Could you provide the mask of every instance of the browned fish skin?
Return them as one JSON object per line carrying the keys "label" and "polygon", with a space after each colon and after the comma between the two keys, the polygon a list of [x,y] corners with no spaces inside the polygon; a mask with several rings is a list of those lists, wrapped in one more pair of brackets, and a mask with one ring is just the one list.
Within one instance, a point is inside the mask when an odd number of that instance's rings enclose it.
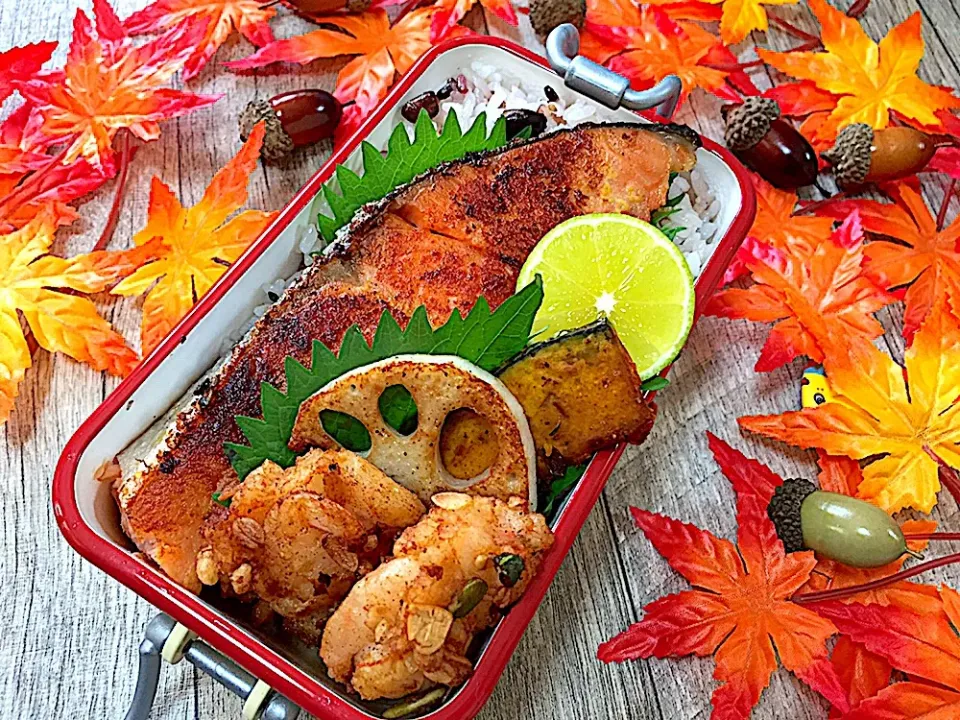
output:
{"label": "browned fish skin", "polygon": [[336,348],[349,325],[358,324],[369,339],[384,309],[389,309],[402,323],[418,305],[425,305],[433,323],[443,322],[455,307],[467,312],[481,295],[494,307],[512,294],[520,267],[535,244],[551,227],[578,214],[619,211],[644,219],[665,202],[669,173],[690,169],[695,162],[694,145],[663,128],[634,125],[583,125],[494,153],[477,156],[443,166],[400,189],[353,222],[326,261],[313,266],[260,321],[225,366],[200,389],[193,412],[180,415],[166,451],[138,478],[125,478],[117,487],[124,527],[134,542],[175,580],[192,589],[199,589],[195,566],[200,527],[209,510],[211,493],[236,479],[222,448],[223,442],[243,440],[233,416],[259,414],[260,382],[284,386],[283,362],[287,354],[307,363],[313,338]]}

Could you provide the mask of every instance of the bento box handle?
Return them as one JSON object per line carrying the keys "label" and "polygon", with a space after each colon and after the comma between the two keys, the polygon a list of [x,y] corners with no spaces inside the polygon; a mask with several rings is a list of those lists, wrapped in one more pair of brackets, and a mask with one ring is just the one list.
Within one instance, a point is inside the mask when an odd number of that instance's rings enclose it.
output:
{"label": "bento box handle", "polygon": [[651,88],[642,91],[632,89],[627,78],[579,54],[579,33],[574,25],[567,23],[555,28],[546,39],[546,53],[552,69],[564,78],[565,85],[595,100],[612,109],[623,107],[633,110],[644,110],[654,108],[658,114],[666,120],[671,117],[678,103],[682,86],[680,78],[675,75],[667,75]]}
{"label": "bento box handle", "polygon": [[175,664],[185,659],[245,701],[242,713],[243,720],[296,720],[300,712],[298,707],[212,648],[199,640],[183,626],[164,614],[160,614],[147,624],[139,651],[140,660],[137,684],[130,708],[124,720],[147,720],[151,711],[160,675],[162,660]]}

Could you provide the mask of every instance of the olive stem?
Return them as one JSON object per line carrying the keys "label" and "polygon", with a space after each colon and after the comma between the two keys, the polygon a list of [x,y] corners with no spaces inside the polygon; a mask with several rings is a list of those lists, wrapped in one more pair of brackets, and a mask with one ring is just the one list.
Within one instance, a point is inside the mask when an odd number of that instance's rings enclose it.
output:
{"label": "olive stem", "polygon": [[397,14],[391,22],[391,26],[394,26],[398,23],[410,12],[417,8],[424,0],[407,0],[401,5]]}
{"label": "olive stem", "polygon": [[936,227],[938,233],[943,229],[948,208],[953,195],[955,191],[957,182],[955,178],[952,178],[945,193],[938,213]]}
{"label": "olive stem", "polygon": [[846,14],[847,16],[855,19],[860,17],[868,8],[871,0],[857,0],[847,9]]}
{"label": "olive stem", "polygon": [[120,145],[120,164],[116,179],[114,198],[108,215],[107,221],[99,238],[92,250],[96,251],[103,250],[109,242],[114,232],[119,219],[119,213],[123,200],[130,162],[130,133],[121,129],[122,139]]}
{"label": "olive stem", "polygon": [[960,541],[960,532],[933,532],[929,533],[904,533],[905,539],[909,541]]}
{"label": "olive stem", "polygon": [[806,604],[847,598],[862,593],[881,589],[890,585],[907,580],[925,572],[948,565],[960,562],[960,553],[956,553],[924,562],[909,569],[903,570],[886,577],[859,585],[823,591],[796,594],[790,599],[795,603]]}
{"label": "olive stem", "polygon": [[815,43],[814,47],[821,44],[820,38],[799,28],[785,20],[774,15],[770,15],[770,20],[775,24],[800,39],[804,40],[808,43]]}

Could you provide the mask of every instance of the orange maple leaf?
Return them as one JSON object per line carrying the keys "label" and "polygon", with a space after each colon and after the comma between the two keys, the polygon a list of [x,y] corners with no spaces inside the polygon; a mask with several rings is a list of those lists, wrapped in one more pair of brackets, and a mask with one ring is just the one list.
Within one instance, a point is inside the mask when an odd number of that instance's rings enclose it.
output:
{"label": "orange maple leaf", "polygon": [[892,513],[909,506],[927,513],[935,506],[940,488],[938,461],[954,468],[960,468],[960,355],[960,322],[949,302],[941,299],[920,328],[905,355],[904,369],[862,336],[837,333],[826,343],[824,365],[832,388],[844,398],[845,403],[829,403],[779,415],[743,417],[739,421],[742,428],[805,448],[819,448],[831,455],[841,455],[860,460],[869,459],[857,494]]}
{"label": "orange maple leaf", "polygon": [[[695,88],[700,88],[727,100],[740,101],[740,95],[726,83],[730,72],[710,66],[725,50],[717,38],[698,24],[672,20],[661,7],[643,6],[636,13],[635,22],[630,25],[604,25],[591,17],[588,10],[588,30],[602,42],[587,43],[587,52],[593,49],[600,51],[605,46],[616,49],[616,54],[605,57],[591,57],[599,62],[605,62],[609,68],[627,77],[635,88],[643,89],[651,86],[667,75],[674,74],[681,78],[682,86],[681,102]],[[602,6],[602,11],[596,14],[606,22],[615,22],[610,9]]]}
{"label": "orange maple leaf", "polygon": [[317,19],[318,24],[334,26],[338,29],[322,28],[302,35],[273,42],[246,58],[224,64],[233,69],[251,69],[279,62],[306,64],[319,58],[330,58],[342,55],[358,55],[344,66],[338,74],[335,95],[343,103],[354,101],[360,113],[365,116],[378,105],[394,82],[397,74],[403,75],[418,57],[430,47],[430,28],[432,19],[439,9],[434,6],[412,11],[392,27],[384,9],[373,9],[358,15],[338,15]]}
{"label": "orange maple leaf", "polygon": [[820,22],[822,30],[821,37],[825,52],[775,52],[758,48],[760,58],[782,72],[813,84],[818,88],[835,96],[835,106],[828,112],[817,112],[809,117],[801,129],[819,145],[833,139],[840,128],[853,123],[865,123],[877,129],[888,126],[891,111],[911,122],[928,127],[943,127],[937,111],[960,107],[960,100],[947,90],[927,84],[917,77],[917,69],[924,53],[924,44],[921,33],[921,17],[919,11],[891,30],[878,45],[871,39],[856,20],[829,5],[825,0],[810,0],[810,6]]}
{"label": "orange maple leaf", "polygon": [[275,40],[268,22],[275,14],[275,9],[269,4],[264,4],[257,0],[155,0],[152,4],[134,13],[124,21],[124,28],[134,35],[157,32],[173,28],[187,19],[202,18],[206,25],[205,33],[184,65],[184,78],[188,80],[196,76],[235,29],[256,46],[263,46]]}
{"label": "orange maple leaf", "polygon": [[[477,0],[439,0],[433,5],[439,10],[432,16],[430,38],[431,42],[437,42],[448,37],[458,26],[459,21],[468,13]],[[510,25],[517,26],[517,17],[510,0],[479,0],[482,6]]]}
{"label": "orange maple leaf", "polygon": [[38,106],[43,117],[43,132],[56,142],[68,143],[63,160],[66,165],[81,157],[100,167],[111,154],[111,140],[120,128],[127,128],[142,140],[153,140],[159,136],[159,121],[182,115],[215,102],[220,96],[205,96],[163,87],[189,58],[205,32],[202,23],[186,22],[172,29],[157,39],[138,47],[133,44],[107,0],[93,0],[96,34],[86,13],[79,9],[74,20],[74,33],[64,71],[64,77],[37,78],[20,85],[21,93]]}
{"label": "orange maple leaf", "polygon": [[725,45],[733,45],[745,39],[749,33],[755,30],[766,31],[768,27],[768,20],[764,5],[779,6],[796,4],[799,0],[703,0],[707,2],[718,4],[722,3],[722,16],[720,22],[720,35]]}
{"label": "orange maple leaf", "polygon": [[676,20],[695,20],[707,22],[716,22],[720,20],[722,11],[719,6],[710,4],[705,0],[699,3],[695,0],[686,2],[671,2],[667,0],[658,0],[641,4],[632,0],[587,0],[585,27],[622,27],[639,26],[647,22],[644,11],[646,7],[654,6],[670,18]]}
{"label": "orange maple leaf", "polygon": [[960,216],[948,227],[938,230],[937,222],[927,207],[919,191],[907,183],[884,185],[883,189],[896,203],[891,205],[864,199],[842,201],[827,205],[823,211],[836,216],[857,208],[866,231],[889,238],[875,241],[866,246],[866,271],[886,289],[906,288],[903,335],[909,343],[939,297],[947,293],[960,293],[960,254],[956,251],[960,238]]}
{"label": "orange maple leaf", "polygon": [[960,624],[960,594],[944,585],[940,590],[942,612],[933,614],[907,608],[825,602],[816,605],[817,612],[831,620],[846,635],[906,674],[911,680],[884,687],[874,696],[863,698],[851,712],[843,716],[844,720],[952,720],[960,715],[960,641],[956,629]]}
{"label": "orange maple leaf", "polygon": [[113,294],[129,296],[149,291],[143,305],[141,343],[144,356],[152,351],[159,343],[265,228],[277,213],[249,210],[227,219],[246,202],[249,176],[256,165],[263,139],[264,128],[262,123],[255,128],[239,152],[214,177],[199,203],[189,209],[184,208],[168,186],[157,177],[153,177],[147,224],[133,239],[138,247],[160,240],[161,248],[155,261],[143,266],[112,289]]}
{"label": "orange maple leaf", "polygon": [[[597,655],[604,663],[651,657],[715,656],[715,677],[721,684],[712,697],[714,719],[746,719],[780,663],[837,706],[847,709],[846,693],[827,657],[826,642],[836,631],[832,624],[810,610],[790,601],[791,596],[806,582],[816,562],[811,552],[786,554],[766,513],[766,506],[750,493],[737,493],[738,536],[736,545],[691,525],[632,507],[634,521],[670,565],[693,585],[694,589],[661,598],[644,607],[644,619],[599,647]],[[730,456],[717,456],[721,469],[736,486],[744,482],[738,474],[755,470],[725,463]]]}
{"label": "orange maple leaf", "polygon": [[25,372],[31,366],[31,358],[18,313],[22,314],[40,347],[52,352],[61,352],[96,369],[118,375],[126,375],[138,361],[137,355],[98,313],[95,306],[88,298],[63,292],[86,293],[101,292],[155,256],[157,245],[151,244],[121,252],[101,251],[66,259],[49,254],[56,226],[52,217],[44,212],[23,227],[0,237],[0,425],[8,418]]}
{"label": "orange maple leaf", "polygon": [[[754,222],[747,235],[770,247],[799,257],[812,255],[816,248],[829,239],[833,229],[832,219],[815,215],[795,214],[798,198],[796,192],[777,189],[755,174],[751,173],[757,199],[757,211]],[[746,265],[752,258],[754,251],[748,243],[738,254],[725,273],[724,282],[729,283],[747,271]]]}
{"label": "orange maple leaf", "polygon": [[882,336],[883,328],[872,313],[896,300],[875,284],[863,271],[863,243],[859,219],[854,211],[827,241],[817,246],[812,254],[805,253],[797,243],[784,250],[758,243],[748,246],[754,248],[754,257],[745,262],[756,284],[747,289],[729,288],[718,292],[709,302],[705,312],[709,315],[774,323],[755,367],[760,372],[770,371],[802,355],[820,363],[824,357],[824,343],[833,334],[850,334],[871,339]]}

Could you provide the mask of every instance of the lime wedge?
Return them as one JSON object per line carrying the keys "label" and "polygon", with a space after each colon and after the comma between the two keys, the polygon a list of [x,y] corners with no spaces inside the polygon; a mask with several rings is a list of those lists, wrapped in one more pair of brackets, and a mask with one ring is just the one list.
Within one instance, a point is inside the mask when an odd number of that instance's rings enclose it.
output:
{"label": "lime wedge", "polygon": [[543,281],[544,299],[535,319],[533,330],[544,338],[588,324],[602,315],[608,318],[635,363],[642,380],[660,373],[679,353],[692,327],[695,301],[694,279],[683,254],[660,230],[648,223],[626,215],[614,214],[593,214],[575,217],[556,226],[541,239],[521,269],[517,287],[524,287],[539,274]]}

